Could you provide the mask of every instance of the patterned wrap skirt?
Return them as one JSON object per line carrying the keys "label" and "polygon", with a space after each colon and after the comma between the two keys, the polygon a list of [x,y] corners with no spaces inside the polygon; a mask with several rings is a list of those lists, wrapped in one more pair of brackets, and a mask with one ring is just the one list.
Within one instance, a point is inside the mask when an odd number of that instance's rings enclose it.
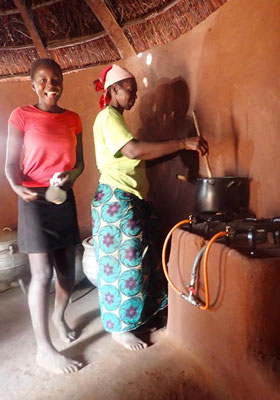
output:
{"label": "patterned wrap skirt", "polygon": [[150,203],[140,199],[134,195],[112,187],[106,184],[100,183],[92,201],[92,212],[93,240],[98,268],[98,285],[101,316],[104,328],[108,332],[124,332],[134,330],[143,324],[160,310],[167,306],[167,284],[161,267],[159,254],[152,240],[153,236],[152,232],[156,223],[156,218],[152,216],[152,208]]}

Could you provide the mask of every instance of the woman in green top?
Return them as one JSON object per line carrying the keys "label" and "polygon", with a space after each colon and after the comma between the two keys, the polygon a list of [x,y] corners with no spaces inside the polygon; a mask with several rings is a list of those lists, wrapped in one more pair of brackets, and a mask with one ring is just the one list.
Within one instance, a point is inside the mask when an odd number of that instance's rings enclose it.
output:
{"label": "woman in green top", "polygon": [[166,283],[153,241],[152,228],[154,220],[151,211],[151,203],[145,201],[148,187],[145,171],[145,161],[166,155],[181,150],[196,150],[201,155],[205,155],[208,150],[207,143],[199,137],[152,142],[138,141],[130,132],[123,118],[123,111],[131,109],[136,101],[137,85],[135,78],[129,71],[114,64],[103,71],[99,79],[95,83],[97,90],[104,90],[100,103],[102,110],[97,116],[93,127],[97,165],[100,172],[99,185],[92,201],[93,238],[98,268],[98,284],[101,315],[105,330],[111,333],[114,340],[131,350],[140,350],[148,346],[135,335],[137,329],[160,310],[166,307],[167,303]]}

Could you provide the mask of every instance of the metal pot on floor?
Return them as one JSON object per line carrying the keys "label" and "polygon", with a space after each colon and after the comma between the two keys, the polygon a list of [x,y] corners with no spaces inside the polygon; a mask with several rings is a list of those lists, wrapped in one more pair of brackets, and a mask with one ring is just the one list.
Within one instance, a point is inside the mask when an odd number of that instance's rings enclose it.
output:
{"label": "metal pot on floor", "polygon": [[26,292],[25,284],[29,281],[30,277],[30,271],[28,257],[27,255],[19,252],[18,249],[17,235],[17,231],[10,228],[4,228],[0,233],[0,281],[1,285],[9,286],[13,282],[18,281],[24,293]]}
{"label": "metal pot on floor", "polygon": [[97,281],[98,267],[94,245],[94,240],[92,236],[83,240],[82,244],[84,248],[84,252],[82,260],[83,271],[84,273],[92,284],[97,287]]}

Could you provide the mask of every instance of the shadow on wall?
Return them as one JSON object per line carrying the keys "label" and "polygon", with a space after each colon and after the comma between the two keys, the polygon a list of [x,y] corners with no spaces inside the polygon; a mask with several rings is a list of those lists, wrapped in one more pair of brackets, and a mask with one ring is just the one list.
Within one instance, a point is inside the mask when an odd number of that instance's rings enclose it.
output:
{"label": "shadow on wall", "polygon": [[[149,198],[155,205],[162,220],[164,234],[176,223],[180,220],[187,218],[194,209],[194,191],[195,187],[194,182],[198,174],[199,164],[197,152],[192,151],[179,151],[179,152],[153,160],[147,161],[147,174],[150,185]],[[149,141],[196,136],[194,125],[192,119],[187,116],[190,98],[189,91],[186,81],[181,77],[171,79],[166,78],[159,80],[154,90],[151,90],[148,94],[141,97],[139,104],[139,115],[141,123],[141,127],[137,134],[137,138]],[[176,177],[177,174],[187,176],[189,181],[185,182],[179,181]]]}
{"label": "shadow on wall", "polygon": [[233,13],[217,13],[213,16],[211,24],[203,37],[201,44],[199,60],[197,67],[195,109],[197,110],[202,134],[209,143],[209,161],[213,176],[219,177],[228,176],[245,176],[251,178],[250,193],[250,207],[255,211],[257,184],[252,166],[255,149],[255,145],[251,131],[257,116],[256,110],[251,99],[255,99],[256,88],[259,84],[258,77],[255,73],[255,64],[258,64],[258,59],[253,50],[255,46],[253,35],[247,34],[254,25],[251,26],[245,18],[240,21],[239,25],[229,29],[233,17],[239,20],[239,10],[233,7]]}

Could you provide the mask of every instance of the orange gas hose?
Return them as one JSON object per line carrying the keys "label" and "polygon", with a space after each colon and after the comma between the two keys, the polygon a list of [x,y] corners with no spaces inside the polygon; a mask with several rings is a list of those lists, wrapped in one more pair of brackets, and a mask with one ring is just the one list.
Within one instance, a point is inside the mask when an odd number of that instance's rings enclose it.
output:
{"label": "orange gas hose", "polygon": [[[223,236],[227,236],[229,232],[221,231],[214,235],[210,240],[206,247],[205,252],[203,264],[204,272],[205,294],[205,306],[199,306],[200,309],[204,311],[209,308],[210,300],[209,292],[208,277],[207,264],[209,252],[212,245],[216,239]],[[168,273],[166,262],[166,249],[170,238],[173,232],[180,226],[186,223],[190,223],[190,219],[186,219],[181,221],[174,226],[169,232],[164,242],[162,253],[162,260],[163,270],[166,278],[172,288],[177,294],[181,296],[184,292],[179,291],[172,281]]]}
{"label": "orange gas hose", "polygon": [[189,223],[191,221],[188,219],[184,220],[183,220],[176,224],[169,232],[164,242],[162,253],[162,262],[164,273],[168,282],[175,292],[179,295],[181,295],[182,292],[179,291],[173,283],[170,277],[169,276],[166,263],[166,251],[167,245],[172,234],[177,228],[185,223]]}
{"label": "orange gas hose", "polygon": [[228,234],[226,231],[223,231],[219,232],[212,237],[207,245],[205,250],[203,263],[204,273],[205,294],[205,305],[203,306],[199,306],[200,309],[204,311],[208,309],[209,307],[210,299],[209,292],[208,277],[207,264],[209,252],[212,245],[216,239],[222,236],[226,236]]}

